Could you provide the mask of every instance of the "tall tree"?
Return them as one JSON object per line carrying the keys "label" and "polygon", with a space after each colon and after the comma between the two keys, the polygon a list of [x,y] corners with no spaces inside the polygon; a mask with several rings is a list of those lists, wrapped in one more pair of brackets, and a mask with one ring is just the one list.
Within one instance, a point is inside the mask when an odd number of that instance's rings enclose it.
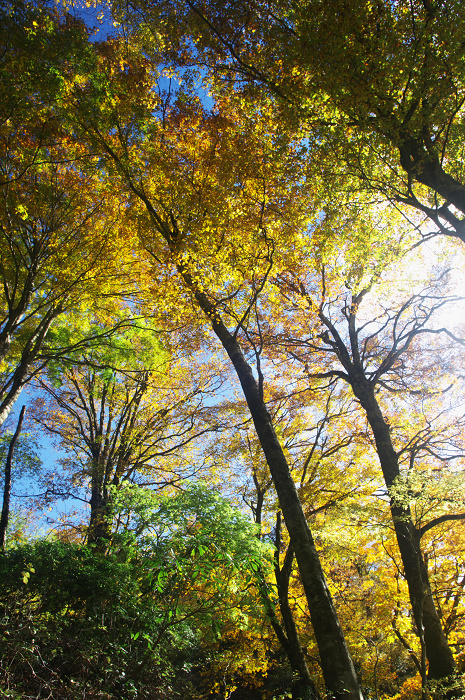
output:
{"label": "tall tree", "polygon": [[[183,93],[172,108],[156,98],[150,87],[150,77],[156,81],[157,66],[151,76],[146,61],[136,54],[134,45],[119,47],[114,43],[101,49],[100,75],[104,72],[113,80],[112,92],[100,103],[100,116],[90,111],[88,99],[92,86],[76,95],[77,116],[84,137],[106,157],[111,171],[118,174],[129,202],[128,216],[138,219],[141,239],[155,267],[161,263],[177,273],[172,282],[189,304],[180,308],[185,313],[191,305],[207,319],[211,329],[228,355],[241,386],[270,470],[293,545],[318,642],[325,683],[335,697],[360,698],[361,694],[355,672],[321,567],[316,549],[282,448],[266,405],[259,349],[252,344],[247,330],[258,297],[273,265],[274,236],[282,230],[281,212],[286,201],[290,232],[299,226],[312,203],[303,204],[297,195],[298,189],[291,179],[300,148],[280,142],[280,135],[266,135],[259,120],[240,131],[234,121],[240,114],[206,114],[199,99]],[[136,86],[128,84],[128,74],[145,75]],[[256,377],[245,353],[251,351],[256,361]],[[135,96],[135,107],[128,109]]]}
{"label": "tall tree", "polygon": [[[219,429],[211,410],[204,405],[210,379],[206,378],[203,383],[187,381],[182,375],[177,377],[175,364],[163,349],[154,330],[139,319],[139,327],[116,332],[98,347],[80,354],[76,353],[63,362],[52,362],[48,369],[48,380],[44,377],[38,381],[38,386],[45,391],[45,401],[35,400],[35,419],[50,435],[58,438],[60,447],[67,455],[60,460],[68,475],[60,477],[61,489],[73,495],[77,485],[89,492],[90,520],[87,530],[87,541],[107,546],[111,537],[114,518],[111,493],[111,486],[118,488],[126,481],[162,488],[192,476],[201,469],[190,465],[186,452],[197,439]],[[56,489],[53,476],[48,486],[49,491]]]}
{"label": "tall tree", "polygon": [[[413,352],[414,342],[426,334],[436,335],[443,330],[430,322],[434,313],[443,308],[447,300],[443,295],[444,281],[442,277],[427,289],[397,305],[380,305],[380,311],[372,318],[360,317],[362,304],[369,291],[369,286],[353,292],[347,290],[347,296],[339,296],[340,309],[337,302],[331,303],[330,283],[323,280],[322,300],[317,306],[312,294],[305,289],[305,281],[291,278],[281,281],[287,294],[295,294],[305,299],[311,312],[316,306],[320,327],[311,340],[288,337],[286,341],[295,359],[304,364],[309,377],[343,380],[348,383],[363,409],[372,431],[385,483],[390,495],[390,507],[417,628],[427,656],[429,678],[444,679],[453,676],[455,664],[435,606],[426,565],[421,551],[420,540],[424,530],[415,528],[409,504],[396,496],[393,490],[400,478],[399,452],[394,445],[389,419],[383,412],[377,392],[382,388],[394,391],[427,391],[424,384],[428,376],[417,366],[412,370],[421,389],[409,386],[406,367],[409,353]],[[314,364],[322,354],[326,356],[327,367],[319,370]],[[419,349],[416,354],[417,365]]]}

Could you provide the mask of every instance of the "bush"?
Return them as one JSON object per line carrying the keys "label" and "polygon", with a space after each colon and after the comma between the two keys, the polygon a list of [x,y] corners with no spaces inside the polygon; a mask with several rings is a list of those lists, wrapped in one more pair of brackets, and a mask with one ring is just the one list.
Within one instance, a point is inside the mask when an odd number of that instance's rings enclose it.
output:
{"label": "bush", "polygon": [[[177,655],[170,646],[170,633],[160,639],[157,610],[150,596],[141,594],[140,584],[132,561],[113,554],[101,556],[88,547],[58,542],[37,541],[8,551],[0,560],[0,627],[2,642],[0,689],[5,693],[14,690],[19,696],[65,700],[78,697],[94,699],[125,698],[150,698],[154,700],[174,697],[171,684]],[[185,636],[188,648],[192,643],[192,632]]]}

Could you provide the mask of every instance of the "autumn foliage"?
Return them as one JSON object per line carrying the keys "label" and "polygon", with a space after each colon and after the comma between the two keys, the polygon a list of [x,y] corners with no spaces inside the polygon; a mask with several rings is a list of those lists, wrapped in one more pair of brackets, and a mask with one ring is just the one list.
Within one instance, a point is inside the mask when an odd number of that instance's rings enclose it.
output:
{"label": "autumn foliage", "polygon": [[[463,11],[457,2],[303,2],[116,2],[84,8],[15,1],[0,3],[0,279],[2,291],[0,329],[0,454],[6,461],[2,523],[10,522],[0,563],[0,630],[4,650],[0,678],[1,697],[230,700],[394,698],[398,700],[463,697],[464,569],[463,255],[465,200],[463,169]],[[27,523],[47,512],[51,528],[33,536]],[[28,407],[24,425],[15,423],[20,393]],[[38,456],[37,440],[43,438],[60,451]]]}

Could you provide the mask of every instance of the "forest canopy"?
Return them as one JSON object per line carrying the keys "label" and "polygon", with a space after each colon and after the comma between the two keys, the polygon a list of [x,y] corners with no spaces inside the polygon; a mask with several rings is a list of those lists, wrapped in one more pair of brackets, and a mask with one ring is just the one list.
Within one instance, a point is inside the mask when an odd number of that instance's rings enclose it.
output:
{"label": "forest canopy", "polygon": [[0,695],[6,698],[279,700],[443,699],[464,697],[465,644],[465,480],[463,368],[465,340],[464,10],[456,0],[280,2],[162,0],[76,4],[4,0],[0,1],[0,444],[3,502],[0,524],[0,631],[4,651],[0,665]]}

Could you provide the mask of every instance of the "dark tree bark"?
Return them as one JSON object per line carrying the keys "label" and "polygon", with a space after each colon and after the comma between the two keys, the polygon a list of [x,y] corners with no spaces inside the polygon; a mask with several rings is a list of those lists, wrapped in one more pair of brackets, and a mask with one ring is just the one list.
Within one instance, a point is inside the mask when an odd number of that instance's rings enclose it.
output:
{"label": "dark tree bark", "polygon": [[[390,497],[390,507],[392,518],[406,578],[416,627],[429,664],[428,674],[431,679],[443,679],[452,675],[456,668],[452,652],[447,642],[433,598],[427,570],[420,547],[421,532],[415,528],[409,506],[404,505]],[[389,426],[383,416],[375,395],[377,381],[382,373],[380,369],[371,379],[367,377],[360,353],[358,333],[356,329],[356,312],[364,293],[353,298],[351,307],[347,312],[349,339],[347,345],[329,319],[320,311],[319,317],[328,330],[321,337],[324,343],[334,351],[346,372],[333,372],[334,376],[344,378],[350,385],[365,412],[374,436],[377,452],[386,486],[389,490],[395,483],[400,474],[399,461],[392,442]],[[402,348],[405,352],[414,336],[413,332]],[[398,355],[400,351],[391,353],[391,363]],[[387,371],[390,365],[388,361],[383,371]]]}
{"label": "dark tree bark", "polygon": [[12,460],[15,446],[20,434],[24,417],[26,410],[26,406],[22,406],[16,429],[11,439],[8,451],[5,468],[5,477],[2,512],[0,519],[0,550],[4,552],[6,537],[6,533],[8,525],[10,508],[11,482],[11,472]]}
{"label": "dark tree bark", "polygon": [[[465,216],[465,186],[445,171],[436,152],[430,152],[414,137],[407,135],[402,142],[398,145],[401,165],[412,181],[416,180],[440,195],[445,199],[447,205],[452,205]],[[438,209],[439,214],[448,220],[452,224],[456,237],[465,242],[465,221],[448,210],[448,206]],[[412,206],[416,206],[415,202],[411,202]]]}
{"label": "dark tree bark", "polygon": [[[282,566],[280,566],[280,558],[282,527],[282,515],[278,511],[276,521],[274,563],[274,571],[282,622],[277,617],[264,576],[260,580],[260,593],[268,619],[282,648],[285,652],[292,670],[298,676],[292,687],[293,700],[321,700],[315,684],[311,678],[289,601],[289,582],[294,556],[292,545],[288,545]],[[261,487],[254,471],[253,478],[256,490],[257,502],[253,510],[255,522],[260,526],[262,521],[261,517],[265,494],[269,485],[264,488]]]}
{"label": "dark tree bark", "polygon": [[111,538],[111,533],[113,517],[108,486],[102,478],[98,466],[93,466],[91,484],[91,497],[90,501],[91,513],[87,535],[87,543],[94,545],[103,551],[106,549]]}
{"label": "dark tree bark", "polygon": [[[166,220],[159,215],[142,186],[136,184],[127,168],[110,145],[102,137],[98,129],[91,127],[106,152],[115,162],[130,191],[145,205],[154,229],[167,243],[178,272],[197,306],[209,320],[212,329],[229,357],[241,385],[257,435],[267,462],[296,558],[308,605],[313,628],[318,645],[323,676],[328,693],[336,700],[362,700],[362,695],[355,671],[324,575],[316,548],[291,473],[286,457],[278,438],[264,400],[261,382],[256,380],[251,367],[245,357],[236,335],[228,330],[211,298],[198,281],[198,272],[193,276],[189,269],[189,261],[179,256],[179,245],[182,239],[174,214],[169,212]],[[150,247],[143,241],[150,254]]]}
{"label": "dark tree bark", "polygon": [[277,514],[275,545],[276,543],[275,564],[274,569],[281,615],[288,643],[288,655],[291,667],[299,677],[293,688],[293,700],[304,700],[320,697],[310,676],[305,656],[289,601],[289,584],[294,556],[294,551],[291,543],[287,548],[282,566],[279,563],[279,553],[281,538],[281,513]]}
{"label": "dark tree bark", "polygon": [[436,153],[429,153],[420,145],[416,139],[409,137],[404,140],[399,146],[400,160],[402,166],[405,171],[420,182],[438,193],[448,202],[453,205],[465,215],[465,186],[446,172],[442,166]]}
{"label": "dark tree bark", "polygon": [[[398,503],[391,497],[390,508],[394,527],[409,590],[409,595],[416,625],[420,636],[424,635],[424,642],[429,666],[428,672],[429,678],[438,679],[454,674],[455,662],[442,627],[435,605],[427,571],[421,551],[419,534],[413,523],[409,507]],[[375,439],[376,447],[385,483],[388,489],[393,486],[400,473],[397,454],[392,444],[389,427],[383,417],[375,396],[373,387],[367,380],[351,381],[353,390],[365,411]]]}
{"label": "dark tree bark", "polygon": [[0,393],[0,428],[7,418],[23,388],[37,371],[31,372],[31,366],[38,357],[49,329],[53,321],[62,311],[61,307],[50,309],[43,319],[41,319],[36,328],[27,341],[21,354],[21,358],[7,385],[3,387]]}
{"label": "dark tree bark", "polygon": [[[210,321],[214,332],[229,356],[241,385],[259,440],[267,461],[296,558],[308,605],[313,628],[319,649],[321,666],[326,687],[333,698],[360,700],[362,696],[354,668],[324,575],[316,548],[285,456],[264,401],[261,388],[254,376],[252,369],[245,358],[238,340],[227,328],[206,293],[198,289],[185,262],[177,262],[178,271],[192,294],[197,304]],[[164,233],[167,241],[172,247],[174,238],[164,225]]]}

